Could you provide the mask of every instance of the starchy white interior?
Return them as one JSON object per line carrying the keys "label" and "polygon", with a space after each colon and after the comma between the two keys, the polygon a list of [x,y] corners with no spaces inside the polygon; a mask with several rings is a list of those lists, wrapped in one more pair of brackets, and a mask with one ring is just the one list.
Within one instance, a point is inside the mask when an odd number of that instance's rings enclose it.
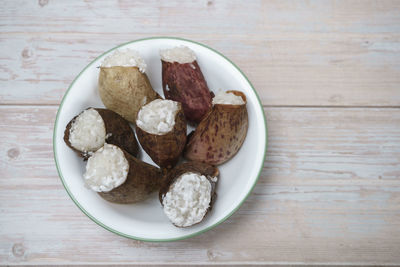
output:
{"label": "starchy white interior", "polygon": [[160,50],[160,55],[162,60],[164,61],[174,63],[172,62],[177,62],[181,64],[187,63],[191,63],[196,60],[196,56],[194,52],[189,48],[185,46],[179,46],[168,49]]}
{"label": "starchy white interior", "polygon": [[163,199],[163,209],[168,218],[174,225],[182,227],[190,226],[201,221],[205,215],[210,205],[211,197],[211,184],[205,176],[195,173],[189,172],[182,175],[170,186],[170,190],[166,193]]}
{"label": "starchy white interior", "polygon": [[238,96],[232,93],[233,92],[226,93],[228,92],[219,91],[215,96],[212,101],[214,106],[214,104],[222,104],[237,105],[241,105],[245,104],[245,103],[241,96]]}
{"label": "starchy white interior", "polygon": [[136,125],[146,132],[153,134],[161,135],[170,132],[173,128],[175,124],[175,116],[178,111],[179,107],[177,102],[169,100],[156,99],[141,108],[138,114],[138,117],[136,121]]}
{"label": "starchy white interior", "polygon": [[116,50],[110,55],[105,58],[100,66],[105,67],[121,66],[126,67],[138,67],[140,71],[140,72],[144,73],[146,69],[146,63],[137,51],[128,48],[126,49],[120,49]]}
{"label": "starchy white interior", "polygon": [[91,189],[97,192],[108,192],[124,183],[126,181],[129,169],[129,164],[122,150],[116,146],[110,144],[106,144],[98,150],[88,159],[86,167],[86,171],[83,176],[86,185]]}
{"label": "starchy white interior", "polygon": [[95,151],[101,147],[102,147],[105,142],[106,136],[106,131],[104,122],[102,118],[98,112],[95,109],[92,108],[85,110],[80,114],[78,116],[71,125],[69,139],[71,146],[80,151],[84,152],[88,152]]}

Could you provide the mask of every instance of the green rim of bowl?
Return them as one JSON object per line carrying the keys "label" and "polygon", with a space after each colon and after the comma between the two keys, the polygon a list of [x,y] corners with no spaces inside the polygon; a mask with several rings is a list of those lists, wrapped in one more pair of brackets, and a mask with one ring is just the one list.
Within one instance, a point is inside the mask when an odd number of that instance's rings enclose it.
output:
{"label": "green rim of bowl", "polygon": [[[111,232],[124,237],[137,240],[151,242],[165,242],[182,240],[199,235],[215,227],[229,218],[232,214],[238,210],[248,197],[254,188],[260,176],[265,160],[268,142],[267,136],[268,132],[264,111],[259,97],[256,91],[246,75],[242,72],[240,68],[234,64],[231,60],[216,50],[201,43],[182,38],[174,37],[150,37],[127,42],[119,45],[103,53],[87,65],[72,82],[64,95],[57,112],[53,133],[53,150],[56,167],[60,178],[65,189],[70,197],[80,210],[93,221],[100,226]],[[98,59],[104,55],[118,48],[129,44],[153,39],[169,39],[185,41],[202,46],[212,51],[221,56],[236,68],[240,72],[250,85],[256,96],[264,118],[265,134],[265,146],[262,164],[261,163],[260,169],[254,183],[247,194],[239,204],[227,215],[219,221],[204,229],[194,233],[176,238],[162,239],[150,239],[133,236],[120,232],[106,225],[99,221],[85,210],[74,197],[70,190],[67,186],[60,170],[56,150],[57,152],[56,141],[56,132],[60,111],[63,107],[64,101],[70,90],[73,86],[75,82],[85,71],[88,68]]]}

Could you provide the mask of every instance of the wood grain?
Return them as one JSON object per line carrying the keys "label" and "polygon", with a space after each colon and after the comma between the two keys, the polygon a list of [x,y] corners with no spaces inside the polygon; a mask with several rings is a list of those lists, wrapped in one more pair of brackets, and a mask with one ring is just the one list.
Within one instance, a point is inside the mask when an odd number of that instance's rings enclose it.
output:
{"label": "wood grain", "polygon": [[[7,0],[1,3],[0,16],[0,265],[71,265],[188,264],[351,265],[400,265],[400,1],[388,0],[256,1],[222,0],[181,1],[77,0],[72,1],[42,0]],[[147,243],[122,238],[99,227],[82,213],[72,202],[62,186],[54,164],[52,148],[52,131],[58,105],[72,80],[91,61],[105,51],[121,43],[153,36],[178,36],[203,43],[225,54],[244,71],[261,97],[268,123],[269,139],[267,158],[259,181],[251,195],[237,212],[223,224],[197,237],[173,243]]]}
{"label": "wood grain", "polygon": [[40,0],[36,1],[3,1],[0,13],[0,45],[0,66],[1,104],[58,104],[73,78],[95,57],[120,43],[151,36],[178,36],[201,42],[218,50],[234,61],[248,76],[258,91],[264,104],[270,106],[290,105],[301,106],[400,106],[400,1],[394,1],[260,1],[249,1],[245,4],[241,1],[123,1],[58,1]]}
{"label": "wood grain", "polygon": [[83,214],[68,197],[57,175],[52,156],[52,129],[57,107],[49,106],[0,106],[0,146],[3,152],[0,157],[0,264],[149,264],[178,263],[215,264],[335,264],[395,264],[400,262],[398,250],[400,246],[400,109],[386,108],[301,108],[271,107],[265,109],[269,128],[269,145],[267,159],[260,179],[253,192],[241,208],[228,220],[214,229],[192,239],[169,243],[145,243],[119,237],[99,227]]}

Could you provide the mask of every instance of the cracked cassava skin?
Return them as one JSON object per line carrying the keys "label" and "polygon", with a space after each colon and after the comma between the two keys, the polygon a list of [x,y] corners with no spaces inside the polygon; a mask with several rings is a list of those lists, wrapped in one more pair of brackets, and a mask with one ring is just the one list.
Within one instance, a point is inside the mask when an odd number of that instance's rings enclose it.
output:
{"label": "cracked cassava skin", "polygon": [[162,60],[162,81],[164,94],[166,99],[170,99],[182,103],[183,108],[186,119],[191,122],[199,123],[204,116],[212,106],[212,99],[213,95],[209,89],[197,61],[193,61],[192,63],[185,63],[181,64],[176,62],[171,63]]}
{"label": "cracked cassava skin", "polygon": [[129,164],[129,168],[126,181],[121,185],[108,192],[99,192],[98,194],[107,201],[115,203],[124,204],[139,202],[144,200],[152,193],[160,189],[163,179],[163,177],[160,169],[154,166],[144,162],[132,156],[128,153],[126,151],[122,150]]}
{"label": "cracked cassava skin", "polygon": [[[110,110],[106,109],[96,108],[92,108],[97,111],[103,120],[105,126],[106,136],[105,143],[112,144],[122,148],[133,156],[137,156],[139,149],[134,133],[128,122],[122,117],[118,114]],[[64,132],[64,139],[65,143],[81,157],[87,160],[89,156],[88,152],[96,152],[94,151],[88,151],[86,152],[78,150],[72,146],[69,140],[70,133],[70,129],[72,125],[75,120],[81,113],[76,116],[68,123]]]}
{"label": "cracked cassava skin", "polygon": [[[165,195],[169,190],[172,185],[179,177],[185,173],[191,172],[200,174],[205,176],[211,185],[211,196],[210,205],[205,214],[202,220],[206,217],[215,202],[217,196],[216,191],[216,187],[219,180],[218,175],[219,177],[219,172],[218,168],[209,164],[200,162],[190,161],[181,164],[170,170],[166,174],[163,183],[159,192],[159,201],[163,207],[163,199]],[[210,179],[216,177],[218,178],[215,182]],[[173,225],[177,227],[182,227],[177,225]],[[195,224],[188,226],[185,226],[188,227],[195,225]]]}
{"label": "cracked cassava skin", "polygon": [[187,130],[186,121],[181,104],[179,103],[178,104],[179,109],[175,116],[175,124],[172,130],[166,134],[160,135],[149,133],[143,130],[139,127],[136,127],[136,131],[138,139],[143,148],[156,164],[162,168],[171,168],[175,166],[179,159],[183,151],[186,144],[186,128]]}
{"label": "cracked cassava skin", "polygon": [[215,104],[198,126],[195,131],[189,135],[187,144],[184,153],[184,157],[190,160],[199,161],[215,165],[219,165],[229,160],[238,152],[244,141],[247,133],[248,125],[248,117],[246,105],[246,97],[241,91],[228,91],[242,97],[245,103],[242,105]]}
{"label": "cracked cassava skin", "polygon": [[105,107],[116,112],[130,122],[135,123],[136,115],[140,108],[144,105],[159,97],[159,95],[154,91],[146,74],[145,73],[141,73],[137,67],[125,67],[115,66],[113,67],[100,67],[100,70],[98,84],[99,93],[102,101]]}

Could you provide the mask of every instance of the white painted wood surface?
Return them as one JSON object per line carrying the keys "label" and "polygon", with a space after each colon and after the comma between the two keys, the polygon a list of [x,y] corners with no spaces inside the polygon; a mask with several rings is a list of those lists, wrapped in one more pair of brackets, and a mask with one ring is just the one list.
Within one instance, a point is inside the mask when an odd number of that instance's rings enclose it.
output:
{"label": "white painted wood surface", "polygon": [[[0,199],[0,264],[51,264],[158,264],[169,263],[192,264],[258,264],[299,265],[320,264],[387,265],[400,264],[400,1],[246,1],[162,1],[10,1],[3,1],[0,11]],[[269,144],[266,162],[259,182],[246,202],[231,218],[213,230],[188,240],[169,243],[145,243],[116,236],[93,223],[71,201],[62,186],[55,168],[52,149],[52,129],[58,105],[69,84],[85,65],[101,53],[120,43],[144,37],[165,35],[184,37],[210,45],[232,59],[248,76],[262,98],[269,127]]]}
{"label": "white painted wood surface", "polygon": [[86,64],[105,51],[121,43],[150,36],[177,36],[192,39],[209,45],[223,53],[239,65],[260,92],[263,102],[268,105],[320,105],[395,106],[400,103],[400,61],[398,57],[400,37],[400,1],[306,1],[302,2],[284,1],[187,1],[131,1],[127,0],[113,1],[55,1],[47,0],[33,1],[10,1],[5,1],[1,9],[1,29],[0,42],[2,46],[0,79],[3,83],[1,103],[57,104],[71,81]]}

